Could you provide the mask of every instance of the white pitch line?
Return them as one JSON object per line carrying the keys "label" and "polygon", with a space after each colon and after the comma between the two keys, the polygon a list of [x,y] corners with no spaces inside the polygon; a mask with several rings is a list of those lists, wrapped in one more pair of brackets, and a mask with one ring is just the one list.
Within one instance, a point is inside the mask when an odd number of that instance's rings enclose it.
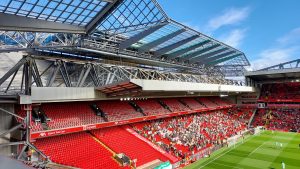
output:
{"label": "white pitch line", "polygon": [[225,155],[229,152],[233,150],[247,142],[249,140],[255,137],[253,135],[251,138],[251,136],[245,140],[243,140],[245,141],[241,143],[243,144],[240,144],[237,146],[233,148],[230,148],[226,151],[222,153],[221,154],[221,155],[211,161],[210,161],[206,164],[200,167],[199,169],[204,167],[213,162],[221,157]]}
{"label": "white pitch line", "polygon": [[247,156],[249,156],[259,149],[260,148],[265,144],[268,142],[265,142],[262,144],[254,150]]}

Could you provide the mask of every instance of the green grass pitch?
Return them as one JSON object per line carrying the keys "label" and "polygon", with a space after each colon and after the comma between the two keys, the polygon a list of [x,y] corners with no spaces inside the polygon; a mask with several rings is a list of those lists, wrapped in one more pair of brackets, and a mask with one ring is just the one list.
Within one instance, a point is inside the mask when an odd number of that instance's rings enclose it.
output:
{"label": "green grass pitch", "polygon": [[[300,142],[300,134],[295,133],[277,132],[265,131],[260,134],[255,136],[251,136],[243,142],[237,143],[235,147],[233,146],[229,148],[223,148],[213,153],[210,158],[205,158],[187,166],[185,169],[247,169],[281,169],[281,160],[286,164],[286,169],[300,169],[300,150],[299,146]],[[280,142],[283,144],[283,148],[276,147],[276,142]]]}

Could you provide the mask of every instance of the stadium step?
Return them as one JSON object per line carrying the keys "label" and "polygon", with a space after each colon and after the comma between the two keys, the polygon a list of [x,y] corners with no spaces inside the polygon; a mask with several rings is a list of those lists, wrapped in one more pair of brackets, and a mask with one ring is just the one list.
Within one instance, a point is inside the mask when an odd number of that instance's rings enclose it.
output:
{"label": "stadium step", "polygon": [[253,113],[250,119],[249,118],[248,126],[249,128],[254,120],[255,116],[257,113],[258,109],[255,109],[253,112]]}
{"label": "stadium step", "polygon": [[88,132],[93,139],[103,147],[110,152],[111,152],[113,156],[112,157],[112,158],[115,162],[121,166],[123,165],[121,164],[114,158],[117,153],[115,152],[110,148],[102,142],[90,132]]}
{"label": "stadium step", "polygon": [[158,146],[153,143],[142,136],[140,135],[131,128],[128,126],[122,126],[123,128],[124,129],[129,133],[138,139],[144,142],[154,149],[156,151],[163,155],[165,158],[169,159],[171,163],[175,163],[175,162],[179,161],[179,159],[171,154],[169,153],[168,153],[162,149]]}
{"label": "stadium step", "polygon": [[115,152],[103,143],[96,137],[91,133],[89,131],[88,134],[90,134],[91,137],[97,142],[103,146],[101,147],[103,147],[113,154],[114,157],[116,153],[117,152]]}

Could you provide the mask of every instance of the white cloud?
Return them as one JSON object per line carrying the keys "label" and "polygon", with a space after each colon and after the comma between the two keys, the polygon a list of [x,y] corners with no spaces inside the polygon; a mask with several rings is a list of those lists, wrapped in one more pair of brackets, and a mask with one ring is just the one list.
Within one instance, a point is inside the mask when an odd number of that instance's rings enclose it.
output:
{"label": "white cloud", "polygon": [[277,39],[275,46],[268,49],[262,51],[258,54],[258,58],[252,61],[251,62],[251,66],[250,70],[256,70],[264,68],[282,63],[290,61],[295,59],[297,58],[300,51],[300,27],[299,27],[292,30],[281,37]]}
{"label": "white cloud", "polygon": [[299,49],[299,47],[295,46],[294,47],[286,48],[275,48],[267,49],[263,51],[259,54],[259,58],[252,61],[250,70],[258,70],[267,67],[275,65],[289,61],[291,61]]}
{"label": "white cloud", "polygon": [[282,37],[277,40],[277,42],[278,42],[282,45],[298,44],[300,43],[300,27],[298,28],[296,28],[291,31]]}
{"label": "white cloud", "polygon": [[208,23],[207,30],[208,32],[212,32],[218,29],[223,26],[237,24],[244,20],[248,17],[250,12],[250,8],[248,7],[244,7],[242,8],[232,8],[225,10],[222,14],[211,19]]}
{"label": "white cloud", "polygon": [[242,42],[242,40],[245,38],[246,34],[245,36],[246,32],[246,29],[235,29],[233,30],[228,34],[224,35],[223,35],[219,38],[223,43],[224,41],[224,43],[236,48],[240,46]]}

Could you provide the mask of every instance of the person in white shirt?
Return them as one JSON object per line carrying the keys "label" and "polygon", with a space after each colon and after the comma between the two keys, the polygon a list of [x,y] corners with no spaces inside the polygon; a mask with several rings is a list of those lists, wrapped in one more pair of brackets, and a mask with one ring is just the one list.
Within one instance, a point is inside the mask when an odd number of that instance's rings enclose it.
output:
{"label": "person in white shirt", "polygon": [[277,142],[275,142],[275,148],[278,148],[279,147],[279,143]]}
{"label": "person in white shirt", "polygon": [[282,163],[282,169],[285,169],[285,164],[282,160],[281,165]]}

